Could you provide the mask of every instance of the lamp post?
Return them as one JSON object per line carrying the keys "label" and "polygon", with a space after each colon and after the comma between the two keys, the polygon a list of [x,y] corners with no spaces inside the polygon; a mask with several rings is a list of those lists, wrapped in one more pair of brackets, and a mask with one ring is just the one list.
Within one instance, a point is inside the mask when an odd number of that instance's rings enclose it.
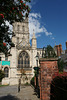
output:
{"label": "lamp post", "polygon": [[24,74],[24,69],[20,69],[20,74],[21,72],[20,77],[18,83],[18,92],[20,92],[21,80],[23,72]]}
{"label": "lamp post", "polygon": [[40,56],[36,55],[36,62],[38,68],[38,61],[39,57]]}
{"label": "lamp post", "polygon": [[20,71],[20,74],[21,72],[20,77],[18,81],[18,92],[20,92],[20,87],[21,83],[22,73],[22,68]]}
{"label": "lamp post", "polygon": [[45,52],[44,52],[46,47],[43,47],[42,51],[42,55],[43,59],[45,56]]}
{"label": "lamp post", "polygon": [[36,55],[36,69],[37,67],[36,72],[36,89],[35,87],[37,94],[38,92],[38,61],[39,57],[40,56]]}

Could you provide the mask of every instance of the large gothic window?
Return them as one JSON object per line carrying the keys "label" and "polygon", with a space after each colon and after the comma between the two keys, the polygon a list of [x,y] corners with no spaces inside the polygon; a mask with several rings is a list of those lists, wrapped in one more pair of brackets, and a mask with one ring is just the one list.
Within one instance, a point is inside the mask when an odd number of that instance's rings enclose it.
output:
{"label": "large gothic window", "polygon": [[29,56],[27,52],[24,51],[19,54],[18,63],[18,68],[22,69],[20,68],[26,68],[30,67],[30,63]]}
{"label": "large gothic window", "polygon": [[4,69],[5,77],[8,77],[9,70],[8,67],[5,67]]}

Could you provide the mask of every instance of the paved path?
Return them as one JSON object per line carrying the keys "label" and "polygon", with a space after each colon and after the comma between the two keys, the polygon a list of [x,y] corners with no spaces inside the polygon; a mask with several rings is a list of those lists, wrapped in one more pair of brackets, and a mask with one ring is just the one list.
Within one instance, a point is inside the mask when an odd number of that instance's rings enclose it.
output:
{"label": "paved path", "polygon": [[21,90],[20,93],[17,93],[17,97],[21,99],[19,100],[39,100],[39,97],[38,99],[36,94],[37,93],[35,93],[33,88],[30,86],[24,86],[20,88],[22,89]]}
{"label": "paved path", "polygon": [[18,89],[17,85],[13,86],[6,86],[0,87],[0,97],[10,95],[14,95],[12,96],[16,95],[17,91],[18,93]]}
{"label": "paved path", "polygon": [[18,92],[18,87],[16,86],[7,86],[3,87],[0,87],[0,100],[41,100],[38,98],[37,97],[36,93],[35,93],[33,88],[30,86],[21,86],[21,89],[19,93]]}

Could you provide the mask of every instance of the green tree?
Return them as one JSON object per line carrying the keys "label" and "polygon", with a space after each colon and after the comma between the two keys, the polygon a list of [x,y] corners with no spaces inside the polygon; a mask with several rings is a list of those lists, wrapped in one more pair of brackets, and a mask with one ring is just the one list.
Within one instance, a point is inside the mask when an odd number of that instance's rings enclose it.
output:
{"label": "green tree", "polygon": [[6,21],[8,21],[10,25],[11,23],[11,26],[14,21],[18,21],[22,22],[24,19],[24,17],[28,17],[28,15],[30,11],[30,9],[28,5],[29,5],[30,0],[22,0],[24,1],[20,0],[0,0],[0,52],[4,52],[6,55],[8,48],[7,47],[8,43],[10,46],[14,46],[11,40],[10,36],[12,35],[13,37],[14,33],[13,32],[9,30],[9,26],[6,25]]}
{"label": "green tree", "polygon": [[59,59],[58,60],[58,66],[59,72],[63,72],[64,65],[65,65],[63,60]]}
{"label": "green tree", "polygon": [[0,83],[5,76],[4,72],[1,70],[0,71]]}
{"label": "green tree", "polygon": [[53,46],[47,45],[47,47],[43,47],[43,48],[45,51],[45,53],[43,53],[43,57],[45,58],[49,57],[47,58],[56,57],[56,54],[53,48],[51,47]]}

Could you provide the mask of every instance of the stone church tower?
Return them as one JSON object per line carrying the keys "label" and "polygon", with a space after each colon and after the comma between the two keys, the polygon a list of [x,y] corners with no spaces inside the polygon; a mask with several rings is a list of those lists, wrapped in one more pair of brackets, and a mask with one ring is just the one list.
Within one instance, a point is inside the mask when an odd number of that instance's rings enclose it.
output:
{"label": "stone church tower", "polygon": [[[27,82],[30,83],[31,78],[34,76],[34,69],[33,69],[36,65],[37,67],[36,57],[37,53],[39,57],[42,57],[42,50],[40,47],[38,50],[37,45],[37,43],[34,31],[33,33],[32,40],[32,46],[30,46],[30,42],[28,41],[30,41],[29,36],[30,35],[29,30],[29,25],[28,18],[26,19],[22,22],[17,22],[13,23],[13,31],[15,35],[15,36],[12,37],[12,41],[15,45],[16,46],[11,48],[11,54],[13,55],[8,58],[10,62],[9,72],[9,76],[7,81],[6,82],[7,82],[11,85],[18,84],[18,81],[21,76],[21,83],[23,84]],[[3,84],[5,81],[3,79]]]}

